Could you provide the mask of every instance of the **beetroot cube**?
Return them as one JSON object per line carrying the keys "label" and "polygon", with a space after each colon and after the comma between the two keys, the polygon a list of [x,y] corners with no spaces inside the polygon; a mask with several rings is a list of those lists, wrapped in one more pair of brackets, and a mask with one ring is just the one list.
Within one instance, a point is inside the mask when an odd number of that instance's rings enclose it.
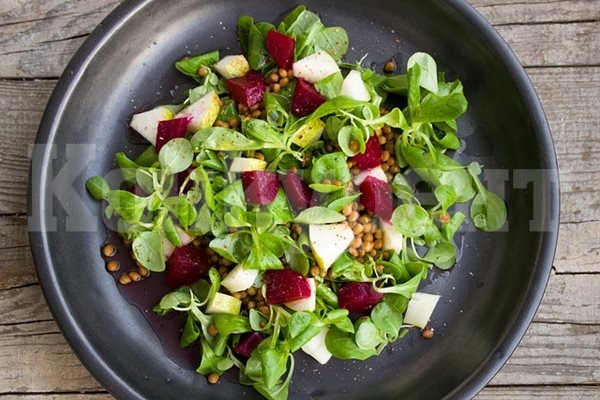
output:
{"label": "beetroot cube", "polygon": [[233,349],[234,353],[239,356],[249,358],[253,350],[262,342],[263,338],[261,334],[257,332],[249,332],[243,336],[238,343]]}
{"label": "beetroot cube", "polygon": [[266,287],[266,304],[281,304],[300,299],[311,297],[311,289],[308,281],[303,275],[291,270],[284,269],[282,270],[269,270],[264,273],[264,280]]}
{"label": "beetroot cube", "polygon": [[317,109],[320,105],[326,101],[326,98],[319,93],[311,83],[299,78],[297,80],[292,99],[291,110],[294,115],[301,117],[308,115]]}
{"label": "beetroot cube", "polygon": [[187,127],[189,123],[190,119],[183,117],[185,118],[179,118],[168,120],[163,120],[158,123],[156,139],[156,144],[155,148],[157,153],[159,152],[163,145],[167,143],[170,139],[186,137],[187,131]]}
{"label": "beetroot cube", "polygon": [[388,183],[369,175],[360,185],[361,196],[360,197],[361,204],[365,206],[366,209],[379,216],[385,221],[390,221],[393,211],[393,198]]}
{"label": "beetroot cube", "polygon": [[278,174],[273,171],[264,171],[257,170],[253,171],[245,171],[241,173],[241,175],[245,198],[247,203],[253,205],[267,205],[273,202],[279,189],[279,181]]}
{"label": "beetroot cube", "polygon": [[251,107],[262,102],[266,88],[262,74],[256,71],[249,71],[245,76],[234,78],[227,80],[227,86],[231,96],[235,101],[247,107]]}
{"label": "beetroot cube", "polygon": [[352,313],[365,313],[381,301],[383,300],[384,296],[382,293],[375,291],[371,282],[350,282],[345,284],[338,291],[338,299],[340,308],[346,309]]}
{"label": "beetroot cube", "polygon": [[204,249],[189,245],[175,248],[168,261],[168,265],[164,276],[167,287],[176,288],[185,285],[190,285],[207,275],[210,268],[209,256]]}
{"label": "beetroot cube", "polygon": [[289,171],[284,177],[282,181],[282,185],[290,204],[290,205],[295,212],[299,212],[311,206],[313,195],[313,191],[297,172]]}
{"label": "beetroot cube", "polygon": [[354,162],[355,166],[362,170],[373,168],[379,166],[381,163],[381,157],[382,153],[380,144],[377,136],[373,135],[367,140],[366,144],[366,148],[364,153],[359,153],[352,157],[352,159]]}
{"label": "beetroot cube", "polygon": [[271,29],[267,34],[266,41],[266,47],[269,53],[278,66],[288,70],[292,68],[294,58],[295,40],[288,36]]}

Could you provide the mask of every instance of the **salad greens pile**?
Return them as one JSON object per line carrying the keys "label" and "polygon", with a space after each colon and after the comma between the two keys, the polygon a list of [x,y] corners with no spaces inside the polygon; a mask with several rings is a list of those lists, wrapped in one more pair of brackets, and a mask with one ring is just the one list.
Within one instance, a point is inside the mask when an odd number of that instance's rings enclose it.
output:
{"label": "salad greens pile", "polygon": [[[232,294],[220,284],[227,275],[220,274],[217,266],[211,267],[206,277],[166,294],[154,309],[160,316],[175,311],[188,315],[181,336],[181,346],[201,345],[202,353],[198,374],[221,374],[235,366],[240,370],[240,383],[251,386],[268,399],[287,399],[294,366],[294,354],[319,336],[330,354],[337,358],[364,360],[377,355],[389,344],[406,334],[410,326],[403,321],[410,299],[432,268],[449,269],[456,263],[457,251],[453,239],[467,215],[454,211],[454,204],[470,202],[470,218],[475,226],[486,233],[500,229],[507,218],[504,202],[480,182],[481,166],[475,162],[463,165],[451,157],[461,147],[456,121],[468,108],[461,81],[447,82],[430,55],[417,52],[407,60],[406,73],[381,74],[370,68],[341,60],[348,48],[348,35],[342,27],[326,27],[317,14],[301,6],[291,11],[278,26],[243,15],[238,22],[239,41],[251,68],[266,77],[278,69],[265,44],[268,32],[274,30],[295,39],[295,61],[324,50],[343,68],[313,84],[325,101],[309,115],[299,117],[290,111],[295,81],[279,91],[265,91],[261,106],[262,114],[258,119],[244,113],[230,94],[225,80],[213,67],[222,57],[218,51],[181,59],[174,66],[197,83],[183,104],[160,107],[170,117],[212,92],[220,96],[216,123],[167,142],[159,149],[151,145],[133,160],[121,151],[115,157],[125,184],[113,190],[102,176],[88,178],[86,188],[96,199],[105,201],[105,218],[117,218],[119,234],[130,241],[135,259],[148,269],[159,274],[170,267],[164,243],[173,247],[190,246],[188,239],[202,238],[214,254],[245,270],[259,271],[253,285],[264,292],[263,275],[265,271],[288,269],[315,280],[315,309],[296,311],[283,304],[270,304],[268,314],[252,307],[236,313],[208,312],[206,307],[219,293]],[[397,133],[393,153],[401,172],[392,175],[388,185],[395,201],[390,223],[401,238],[402,248],[357,258],[345,250],[328,269],[314,275],[314,266],[319,266],[307,228],[293,236],[292,226],[339,224],[347,219],[341,210],[360,200],[361,192],[352,184],[353,173],[347,162],[365,151],[368,140],[386,125]],[[296,170],[321,201],[299,212],[291,206],[288,195],[280,186],[270,205],[248,204],[240,174],[229,169],[235,157],[253,158],[260,151],[267,170],[283,174]],[[339,304],[339,290],[346,282],[369,282],[382,299],[368,312],[357,318]],[[358,71],[371,99],[366,101],[340,95],[345,70]],[[247,359],[236,355],[232,349],[250,333],[259,333],[262,340]],[[423,180],[432,188],[437,204],[421,204],[414,184]],[[321,129],[323,133],[308,142],[298,140]],[[236,127],[217,122],[240,121]]]}

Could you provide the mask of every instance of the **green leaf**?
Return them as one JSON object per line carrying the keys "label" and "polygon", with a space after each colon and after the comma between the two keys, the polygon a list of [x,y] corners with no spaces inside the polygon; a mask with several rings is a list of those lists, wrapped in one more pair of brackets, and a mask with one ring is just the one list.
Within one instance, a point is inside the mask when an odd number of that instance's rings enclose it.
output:
{"label": "green leaf", "polygon": [[219,127],[203,128],[197,132],[192,136],[191,141],[193,147],[199,149],[206,149],[218,151],[233,151],[256,150],[260,150],[265,147],[265,143],[248,138],[241,133],[235,130]]}
{"label": "green leaf", "polygon": [[309,224],[323,224],[336,223],[345,220],[345,218],[342,214],[331,209],[326,207],[319,206],[315,206],[306,209],[301,212],[294,218],[294,222],[298,223]]}
{"label": "green leaf", "polygon": [[107,182],[103,177],[99,176],[95,176],[90,178],[86,182],[86,188],[91,195],[97,200],[101,200],[105,198],[111,189]]}
{"label": "green leaf", "polygon": [[505,224],[507,217],[506,205],[502,199],[494,193],[486,190],[485,193],[478,193],[473,200],[470,210],[470,215],[476,227],[481,230],[487,232],[491,232],[498,231]]}
{"label": "green leaf", "polygon": [[462,93],[453,93],[446,96],[439,96],[431,93],[426,96],[422,100],[418,111],[414,115],[412,121],[415,122],[438,122],[456,119],[466,111],[468,104],[466,99]]}
{"label": "green leaf", "polygon": [[427,226],[431,221],[428,212],[418,204],[402,204],[394,210],[391,221],[394,226],[399,232],[405,236],[416,238],[421,236],[426,232]]}
{"label": "green leaf", "polygon": [[357,346],[354,335],[348,332],[344,332],[333,326],[328,332],[325,340],[327,349],[337,358],[342,359],[350,359],[365,360],[378,354],[375,349],[364,350]]}
{"label": "green leaf", "polygon": [[154,272],[162,272],[165,268],[165,263],[162,244],[160,236],[156,233],[151,231],[146,231],[139,234],[132,242],[132,249],[136,259],[145,267]]}
{"label": "green leaf", "polygon": [[317,34],[315,38],[315,49],[325,51],[331,55],[335,60],[339,60],[347,53],[349,41],[346,30],[340,27],[326,27]]}
{"label": "green leaf", "polygon": [[343,81],[343,77],[340,71],[333,73],[326,77],[316,82],[314,86],[320,94],[329,99],[339,96],[341,88]]}
{"label": "green leaf", "polygon": [[460,227],[466,217],[463,213],[457,212],[452,215],[450,222],[442,225],[442,235],[447,241],[451,241],[454,236]]}
{"label": "green leaf", "polygon": [[328,204],[327,203],[327,208],[329,208],[337,212],[341,212],[343,208],[354,201],[359,198],[361,194],[360,193],[352,195],[346,196],[345,196],[335,199]]}
{"label": "green leaf", "polygon": [[179,233],[171,217],[167,216],[163,221],[162,228],[164,232],[167,239],[176,247],[182,246],[183,244],[179,235]]}
{"label": "green leaf", "polygon": [[440,185],[435,188],[434,193],[436,198],[442,207],[442,211],[446,211],[457,201],[457,196],[453,187],[449,185]]}
{"label": "green leaf", "polygon": [[176,139],[169,140],[161,149],[159,153],[159,159],[161,166],[171,174],[175,174],[186,170],[191,164],[193,160],[193,153],[192,146],[188,140],[184,138],[174,138]]}
{"label": "green leaf", "polygon": [[345,184],[351,180],[352,176],[348,167],[345,154],[341,152],[335,152],[333,153],[326,154],[314,160],[311,175],[312,182],[317,183],[322,183],[324,179],[328,179],[331,181],[338,180]]}
{"label": "green leaf", "polygon": [[185,75],[190,77],[196,80],[196,81],[200,81],[201,79],[198,74],[198,70],[199,70],[201,66],[210,67],[219,60],[219,51],[213,51],[211,52],[191,57],[185,58],[175,63],[175,66],[177,70]]}
{"label": "green leaf", "polygon": [[[354,125],[346,125],[339,130],[337,138],[338,143],[344,154],[350,157],[355,155],[359,153],[364,153],[366,146],[366,141],[363,132]],[[355,142],[354,146],[350,145]]]}
{"label": "green leaf", "polygon": [[430,248],[422,258],[426,261],[431,263],[441,269],[449,269],[455,264],[457,255],[455,246],[451,243],[443,241]]}
{"label": "green leaf", "polygon": [[407,69],[411,68],[416,64],[418,64],[420,68],[420,76],[418,82],[421,87],[433,93],[438,93],[438,78],[436,62],[429,54],[421,52],[416,52],[407,60]]}
{"label": "green leaf", "polygon": [[146,208],[147,203],[146,199],[135,195],[129,191],[119,190],[113,190],[108,192],[107,192],[105,197],[110,205],[121,217],[129,222],[139,222]]}
{"label": "green leaf", "polygon": [[250,327],[249,318],[241,315],[221,314],[213,315],[214,322],[218,332],[222,336],[227,336],[233,334],[237,334],[249,332],[253,329]]}
{"label": "green leaf", "polygon": [[[259,356],[260,357],[265,384],[267,388],[273,388],[280,380],[287,370],[287,361],[290,353],[279,348],[274,348],[270,349],[266,349],[260,349]],[[266,339],[264,343],[269,342]]]}
{"label": "green leaf", "polygon": [[180,341],[180,347],[184,348],[189,346],[196,342],[200,336],[202,332],[201,328],[200,328],[195,320],[189,313],[184,324],[183,330],[181,334]]}
{"label": "green leaf", "polygon": [[362,319],[357,322],[356,332],[355,337],[356,346],[362,350],[367,351],[376,350],[379,345],[387,342],[386,338],[383,338],[378,329],[373,322],[369,319]]}
{"label": "green leaf", "polygon": [[280,188],[274,200],[271,204],[267,205],[266,208],[272,215],[274,224],[279,225],[287,224],[288,222],[292,221],[294,217],[286,195],[282,188]]}

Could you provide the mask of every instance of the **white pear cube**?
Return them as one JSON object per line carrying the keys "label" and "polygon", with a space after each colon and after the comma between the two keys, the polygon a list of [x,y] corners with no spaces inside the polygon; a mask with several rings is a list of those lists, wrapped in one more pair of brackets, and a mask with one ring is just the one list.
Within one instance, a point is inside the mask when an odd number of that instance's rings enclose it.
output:
{"label": "white pear cube", "polygon": [[206,308],[206,314],[229,314],[238,315],[241,310],[242,301],[232,296],[223,293],[217,292],[208,302]]}
{"label": "white pear cube", "polygon": [[410,299],[404,319],[404,323],[422,328],[426,327],[436,306],[440,296],[421,292],[415,292]]}
{"label": "white pear cube", "polygon": [[233,268],[221,282],[221,285],[228,289],[232,293],[241,291],[246,290],[251,287],[254,283],[259,273],[258,270],[251,269],[247,269],[243,268],[242,264],[239,264]]}
{"label": "white pear cube", "polygon": [[324,78],[332,74],[341,71],[336,61],[332,58],[330,54],[324,51],[319,51],[293,63],[293,72],[295,77],[303,79],[311,83],[315,83]]}
{"label": "white pear cube", "polygon": [[[170,257],[175,249],[175,246],[163,235],[160,237],[163,249],[163,253],[166,258]],[[179,227],[176,227],[180,239],[183,245],[187,245],[193,241],[193,238],[188,235],[184,230]]]}
{"label": "white pear cube", "polygon": [[296,300],[285,303],[286,306],[291,309],[297,311],[304,311],[311,312],[315,310],[316,306],[316,286],[314,278],[307,278],[311,290],[311,294],[309,297]]}
{"label": "white pear cube", "polygon": [[369,101],[371,97],[359,71],[353,70],[348,73],[348,74],[344,79],[341,88],[340,95],[349,97],[356,100],[363,101]]}
{"label": "white pear cube", "polygon": [[364,170],[353,177],[353,182],[355,186],[360,186],[366,178],[370,176],[380,180],[387,183],[388,179],[386,174],[381,167],[382,166],[379,166]]}
{"label": "white pear cube", "polygon": [[188,132],[195,132],[203,128],[211,127],[218,117],[220,110],[220,100],[215,91],[211,90],[211,91],[193,103],[189,105],[177,114],[174,118],[188,118],[189,122],[187,128]]}
{"label": "white pear cube", "polygon": [[160,106],[151,110],[135,114],[133,116],[130,123],[130,127],[132,128],[147,140],[153,145],[156,145],[156,140],[158,125],[160,121],[173,119],[173,112],[168,108],[164,106]]}
{"label": "white pear cube", "polygon": [[309,224],[309,237],[311,249],[316,260],[322,270],[327,271],[332,264],[342,255],[354,239],[354,234],[352,230],[348,225],[342,224]]}
{"label": "white pear cube", "polygon": [[213,65],[214,69],[223,77],[226,79],[230,79],[243,76],[251,69],[248,62],[244,55],[230,55],[224,57]]}
{"label": "white pear cube", "polygon": [[235,157],[232,161],[230,167],[230,172],[237,173],[248,171],[264,170],[267,166],[267,161],[261,160],[255,158]]}
{"label": "white pear cube", "polygon": [[328,332],[330,328],[322,327],[320,332],[306,343],[305,345],[301,347],[304,352],[312,357],[316,360],[323,365],[327,363],[332,357],[332,353],[327,349],[325,340]]}
{"label": "white pear cube", "polygon": [[404,243],[404,239],[402,234],[396,230],[396,229],[390,222],[384,221],[380,221],[383,234],[383,250],[392,250],[398,253],[403,250]]}

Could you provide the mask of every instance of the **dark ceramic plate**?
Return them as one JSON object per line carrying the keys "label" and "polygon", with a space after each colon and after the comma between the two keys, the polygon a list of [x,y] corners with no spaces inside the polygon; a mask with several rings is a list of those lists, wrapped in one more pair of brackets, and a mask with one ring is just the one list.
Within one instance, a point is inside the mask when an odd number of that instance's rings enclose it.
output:
{"label": "dark ceramic plate", "polygon": [[[462,0],[353,1],[309,0],[304,4],[321,15],[327,25],[340,25],[348,29],[352,49],[346,60],[355,60],[368,53],[366,63],[379,67],[392,56],[401,66],[414,51],[430,52],[450,79],[461,78],[471,106],[458,123],[465,146],[459,157],[464,162],[476,160],[485,165],[487,184],[507,201],[509,220],[505,231],[483,235],[467,225],[461,239],[461,257],[455,269],[424,282],[424,290],[443,295],[430,324],[437,329],[435,339],[425,342],[415,330],[380,356],[365,362],[332,361],[324,367],[299,354],[290,397],[334,399],[395,398],[410,399],[469,398],[482,389],[511,355],[532,319],[547,283],[556,244],[559,206],[556,161],[550,134],[541,106],[527,77],[514,55],[488,23]],[[113,278],[105,272],[99,250],[106,238],[100,205],[89,197],[84,188],[85,178],[114,170],[113,156],[116,151],[139,152],[141,147],[131,142],[126,124],[135,111],[173,100],[173,91],[190,84],[174,70],[173,62],[183,55],[220,49],[225,53],[239,53],[235,22],[240,15],[253,15],[256,20],[277,21],[297,4],[293,1],[223,0],[137,0],[124,2],[96,29],[69,64],[52,97],[40,127],[32,165],[30,193],[31,243],[40,283],[58,323],[80,359],[110,392],[120,399],[224,399],[259,398],[252,389],[237,384],[235,374],[227,374],[217,386],[210,386],[187,361],[178,357],[147,320],[148,309],[127,303]]]}

